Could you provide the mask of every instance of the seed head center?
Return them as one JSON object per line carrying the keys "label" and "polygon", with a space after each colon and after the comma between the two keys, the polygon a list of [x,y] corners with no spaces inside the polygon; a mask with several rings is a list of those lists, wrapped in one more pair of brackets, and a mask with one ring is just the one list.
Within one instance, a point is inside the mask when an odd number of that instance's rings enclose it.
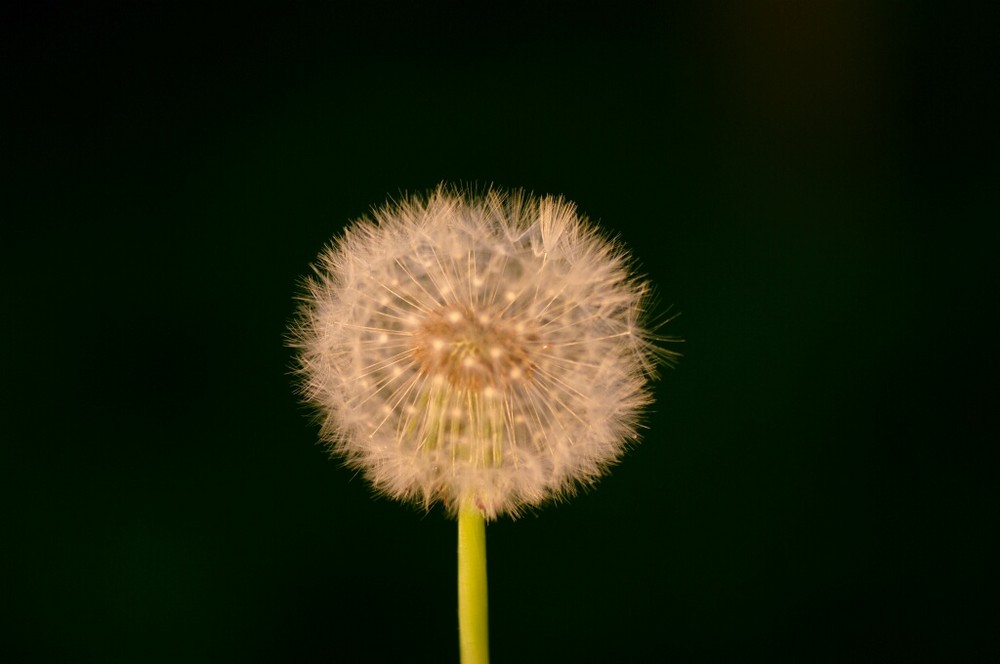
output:
{"label": "seed head center", "polygon": [[530,379],[534,366],[530,357],[535,335],[526,333],[521,325],[516,324],[493,312],[473,310],[469,308],[447,307],[430,314],[419,324],[414,333],[415,346],[414,352],[422,373],[443,377],[454,387],[478,391],[488,388],[499,390],[507,388],[514,382]]}

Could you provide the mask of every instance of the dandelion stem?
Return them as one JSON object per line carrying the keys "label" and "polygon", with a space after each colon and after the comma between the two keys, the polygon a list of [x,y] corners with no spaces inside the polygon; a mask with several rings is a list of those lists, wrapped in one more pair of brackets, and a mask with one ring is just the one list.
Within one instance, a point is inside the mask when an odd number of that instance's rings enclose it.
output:
{"label": "dandelion stem", "polygon": [[472,505],[466,505],[461,508],[458,518],[458,603],[461,664],[488,664],[488,614],[485,522],[479,509]]}

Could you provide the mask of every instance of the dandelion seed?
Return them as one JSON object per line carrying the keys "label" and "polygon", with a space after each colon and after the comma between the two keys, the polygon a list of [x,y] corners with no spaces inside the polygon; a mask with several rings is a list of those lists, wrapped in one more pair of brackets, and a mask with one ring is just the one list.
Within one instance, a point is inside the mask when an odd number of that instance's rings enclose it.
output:
{"label": "dandelion seed", "polygon": [[643,324],[648,285],[632,274],[629,256],[619,244],[606,239],[564,199],[490,190],[479,196],[441,186],[426,198],[416,197],[375,210],[373,218],[357,221],[320,256],[294,331],[304,395],[322,412],[322,436],[381,491],[396,498],[443,506],[456,515],[464,505],[476,505],[486,519],[512,515],[595,481],[636,438],[637,417],[650,400],[648,385],[659,351]]}

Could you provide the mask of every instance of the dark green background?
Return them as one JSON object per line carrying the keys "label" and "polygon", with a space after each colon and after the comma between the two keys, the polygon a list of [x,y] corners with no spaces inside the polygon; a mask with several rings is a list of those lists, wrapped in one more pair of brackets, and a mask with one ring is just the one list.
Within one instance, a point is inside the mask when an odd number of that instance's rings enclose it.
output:
{"label": "dark green background", "polygon": [[630,245],[659,290],[660,312],[682,312],[665,332],[686,338],[680,365],[662,376],[644,442],[591,492],[489,528],[492,649],[495,662],[988,660],[999,656],[995,531],[997,374],[995,257],[999,234],[996,79],[997,12],[857,1],[831,3],[554,4],[493,3],[483,9],[368,3],[349,9],[299,5],[186,11],[159,6],[114,9],[49,2],[4,5],[0,29],[3,277],[1,655],[8,662],[456,662],[454,526],[439,510],[427,513],[374,496],[365,481],[325,457],[307,411],[293,397],[283,337],[299,279],[326,240],[385,198],[457,181],[564,194]]}

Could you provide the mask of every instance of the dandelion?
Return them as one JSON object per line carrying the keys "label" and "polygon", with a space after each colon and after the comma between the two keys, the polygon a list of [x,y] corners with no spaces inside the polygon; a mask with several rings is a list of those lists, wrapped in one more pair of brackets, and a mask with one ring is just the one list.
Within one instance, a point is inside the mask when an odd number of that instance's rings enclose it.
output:
{"label": "dandelion", "polygon": [[[633,274],[631,260],[621,245],[604,237],[564,199],[490,190],[478,195],[441,186],[427,197],[415,197],[374,210],[373,219],[360,219],[322,253],[309,282],[293,333],[304,395],[321,412],[323,439],[384,494],[428,506],[440,503],[464,525],[474,534],[482,532],[482,520],[517,514],[594,482],[636,440],[639,411],[650,402],[649,382],[658,357],[665,357],[643,322],[650,286]],[[485,564],[483,560],[481,590],[485,596]]]}

